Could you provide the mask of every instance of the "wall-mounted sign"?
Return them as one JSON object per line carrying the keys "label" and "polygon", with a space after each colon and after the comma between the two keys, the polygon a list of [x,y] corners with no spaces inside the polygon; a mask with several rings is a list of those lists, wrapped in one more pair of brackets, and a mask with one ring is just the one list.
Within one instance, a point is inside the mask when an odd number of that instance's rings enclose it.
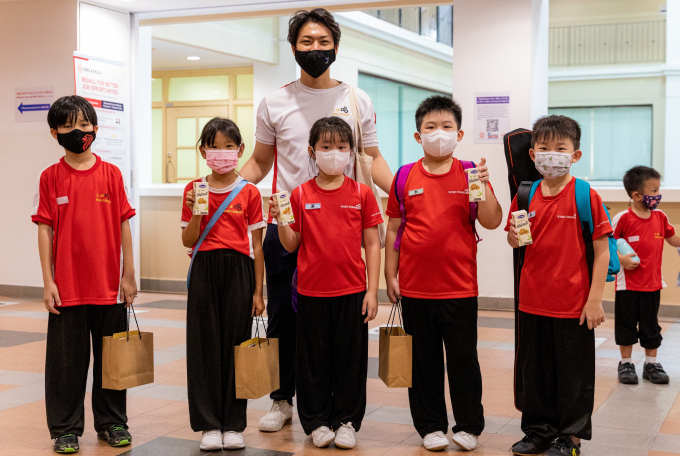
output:
{"label": "wall-mounted sign", "polygon": [[46,122],[48,112],[53,101],[53,87],[31,87],[27,88],[15,88],[15,121],[20,122]]}
{"label": "wall-mounted sign", "polygon": [[477,92],[475,98],[474,144],[486,144],[501,143],[503,137],[510,129],[510,92]]}

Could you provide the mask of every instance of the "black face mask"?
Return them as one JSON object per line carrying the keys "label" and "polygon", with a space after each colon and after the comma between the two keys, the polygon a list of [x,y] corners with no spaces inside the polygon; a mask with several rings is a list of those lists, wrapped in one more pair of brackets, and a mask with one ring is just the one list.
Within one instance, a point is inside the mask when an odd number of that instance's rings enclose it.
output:
{"label": "black face mask", "polygon": [[79,129],[75,129],[70,132],[63,134],[58,133],[57,136],[58,143],[67,150],[73,153],[78,154],[82,153],[88,149],[94,141],[96,137],[96,133],[93,131],[89,132],[85,132]]}
{"label": "black face mask", "polygon": [[336,58],[335,49],[329,49],[331,50],[295,51],[295,60],[304,71],[313,78],[317,78],[324,74]]}

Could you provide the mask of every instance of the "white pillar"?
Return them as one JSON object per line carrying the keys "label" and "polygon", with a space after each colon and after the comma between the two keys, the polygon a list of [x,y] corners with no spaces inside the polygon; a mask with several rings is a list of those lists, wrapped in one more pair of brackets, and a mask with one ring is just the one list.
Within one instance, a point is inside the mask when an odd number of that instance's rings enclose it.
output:
{"label": "white pillar", "polygon": [[665,146],[663,179],[665,187],[680,187],[680,128],[677,128],[680,124],[680,0],[667,0],[666,5],[667,9],[666,18],[666,97],[665,126]]}
{"label": "white pillar", "polygon": [[531,116],[531,123],[548,113],[548,77],[549,55],[549,0],[532,0],[532,93]]}
{"label": "white pillar", "polygon": [[[539,40],[547,25],[547,1],[527,0],[454,0],[454,19],[453,96],[461,105],[463,112],[462,128],[466,134],[456,151],[458,158],[477,160],[485,156],[489,167],[491,181],[506,218],[511,203],[507,175],[507,168],[502,144],[476,145],[473,138],[474,92],[510,92],[510,130],[521,127],[530,128],[533,115],[545,112],[547,105],[547,69],[537,70],[537,78],[532,78],[533,66],[544,66],[547,56],[533,60],[531,51],[545,45],[539,42],[536,48],[533,44],[534,39]],[[480,296],[490,297],[513,298],[513,288],[512,249],[507,245],[504,223],[499,228],[490,232],[480,228],[480,235],[484,240],[478,244],[478,275]],[[534,87],[540,87],[541,95],[534,97]],[[538,28],[533,26],[534,19],[540,20]]]}

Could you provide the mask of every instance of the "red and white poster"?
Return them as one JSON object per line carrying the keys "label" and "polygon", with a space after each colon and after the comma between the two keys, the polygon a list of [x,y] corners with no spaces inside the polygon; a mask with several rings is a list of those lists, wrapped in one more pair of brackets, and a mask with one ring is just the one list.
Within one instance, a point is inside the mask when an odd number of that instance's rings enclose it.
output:
{"label": "red and white poster", "polygon": [[115,164],[120,167],[125,177],[129,162],[129,150],[126,134],[126,117],[129,107],[126,102],[125,73],[125,67],[124,63],[94,57],[75,52],[73,58],[75,81],[75,94],[85,98],[94,106],[98,120],[98,130],[95,141],[92,145],[92,151],[98,155],[104,160]]}

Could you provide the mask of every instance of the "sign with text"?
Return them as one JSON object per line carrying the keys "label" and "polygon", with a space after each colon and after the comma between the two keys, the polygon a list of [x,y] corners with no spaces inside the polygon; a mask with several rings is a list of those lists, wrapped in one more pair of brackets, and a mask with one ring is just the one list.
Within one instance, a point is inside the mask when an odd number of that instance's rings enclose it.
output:
{"label": "sign with text", "polygon": [[475,94],[475,98],[474,144],[488,144],[501,143],[503,137],[510,129],[510,92],[489,92],[485,93],[479,92]]}
{"label": "sign with text", "polygon": [[86,98],[92,105],[97,113],[98,129],[96,139],[92,146],[92,151],[108,162],[115,164],[123,169],[127,168],[129,161],[129,149],[126,138],[125,119],[129,108],[126,103],[125,72],[125,67],[123,63],[88,56],[75,52],[73,58],[76,95]]}
{"label": "sign with text", "polygon": [[15,88],[15,121],[20,122],[46,122],[48,112],[53,101],[53,87],[46,87]]}

